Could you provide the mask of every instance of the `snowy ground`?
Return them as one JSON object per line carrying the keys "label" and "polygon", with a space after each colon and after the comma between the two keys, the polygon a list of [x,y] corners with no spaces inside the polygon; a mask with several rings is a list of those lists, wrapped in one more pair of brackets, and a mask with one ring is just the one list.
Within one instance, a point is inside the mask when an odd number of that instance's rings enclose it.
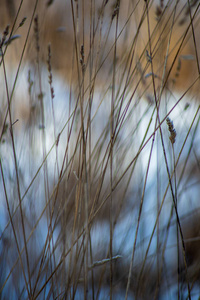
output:
{"label": "snowy ground", "polygon": [[[129,187],[129,201],[130,209],[125,209],[118,221],[114,230],[113,242],[116,255],[121,255],[125,260],[130,261],[135,236],[140,200],[144,194],[142,211],[137,242],[137,248],[135,262],[142,258],[145,253],[157,220],[158,206],[164,201],[159,220],[160,238],[163,244],[166,233],[166,228],[173,203],[168,183],[168,179],[159,130],[155,124],[156,120],[155,104],[150,105],[147,101],[140,99],[135,95],[131,99],[131,92],[128,92],[122,106],[121,117],[128,104],[129,105],[114,151],[114,163],[116,167],[122,160],[121,173],[134,161],[146,132],[147,126],[151,124],[144,140],[145,147],[141,151]],[[46,154],[48,153],[47,164],[49,182],[57,181],[58,177],[58,172],[61,168],[66,147],[69,129],[68,125],[72,120],[76,99],[75,94],[70,95],[70,89],[62,79],[55,75],[53,81],[55,97],[53,101],[53,112],[49,88],[47,71],[42,72],[42,89],[44,96],[45,125],[40,120],[35,119],[32,127],[28,126],[30,119],[27,113],[30,101],[28,78],[28,69],[24,68],[20,74],[13,97],[14,112],[12,122],[18,120],[13,126],[21,194],[23,196],[42,163],[44,156],[44,145]],[[199,170],[195,168],[199,157],[199,127],[195,130],[195,126],[199,120],[198,103],[191,100],[188,96],[181,98],[181,94],[174,94],[161,99],[164,103],[160,111],[160,117],[161,125],[170,172],[173,170],[173,158],[167,125],[163,120],[169,112],[169,118],[173,121],[177,134],[174,146],[175,160],[179,162],[176,171],[176,176],[178,207],[179,216],[183,217],[199,210]],[[104,95],[99,91],[94,92],[91,118],[95,116],[92,122],[92,147],[95,146],[105,127],[109,125],[111,90]],[[0,149],[2,163],[9,200],[15,208],[17,204],[16,176],[9,128],[4,136]],[[42,182],[44,174],[43,166],[23,201],[23,205],[30,217],[33,208],[36,219],[40,214],[44,206],[44,191]],[[91,237],[94,251],[109,245],[109,222],[99,222],[91,229]],[[165,253],[165,263],[171,268],[176,262],[175,213],[171,225]],[[2,191],[0,201],[0,224],[1,232],[6,237],[7,211],[4,194]],[[69,157],[73,153],[80,126],[80,112],[77,112],[70,140]],[[35,237],[39,235],[38,244],[42,245],[47,235],[47,227],[44,214],[35,232]],[[149,258],[155,255],[157,244],[156,228],[148,254]],[[151,156],[145,189],[144,184],[155,127],[157,128]],[[173,287],[163,295],[162,299],[172,299],[177,290]],[[109,135],[105,139],[101,154],[103,158],[109,141]],[[33,99],[37,99],[38,83],[34,82]],[[181,171],[188,155],[189,154],[186,170],[181,179]],[[194,124],[186,140],[188,131],[197,112]],[[9,78],[9,89],[11,94],[12,86],[11,75]],[[6,107],[5,90],[2,98]],[[59,141],[56,146],[55,142],[59,135]],[[54,235],[55,241],[57,233],[55,229]],[[59,250],[56,258],[59,262]],[[3,192],[2,180],[0,188]],[[135,201],[135,209],[131,209]],[[109,171],[106,180],[109,180]],[[55,162],[58,157],[58,164]],[[70,122],[66,122],[70,117]],[[172,180],[174,186],[174,176]],[[123,299],[123,294],[119,299]]]}

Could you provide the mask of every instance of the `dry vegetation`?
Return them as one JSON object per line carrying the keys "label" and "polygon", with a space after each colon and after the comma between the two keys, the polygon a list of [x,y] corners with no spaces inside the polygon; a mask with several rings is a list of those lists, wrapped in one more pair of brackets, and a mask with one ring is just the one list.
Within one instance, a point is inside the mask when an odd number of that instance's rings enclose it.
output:
{"label": "dry vegetation", "polygon": [[0,26],[1,30],[0,51],[0,85],[1,89],[0,110],[0,216],[0,299],[198,299],[200,294],[200,239],[199,198],[200,190],[199,179],[200,173],[199,154],[199,88],[200,2],[193,0],[168,1],[120,0],[64,0],[54,1],[0,0]]}

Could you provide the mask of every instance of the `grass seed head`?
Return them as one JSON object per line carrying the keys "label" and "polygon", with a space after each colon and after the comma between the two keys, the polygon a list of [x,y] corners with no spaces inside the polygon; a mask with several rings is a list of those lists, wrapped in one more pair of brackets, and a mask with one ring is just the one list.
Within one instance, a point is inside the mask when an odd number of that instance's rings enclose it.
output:
{"label": "grass seed head", "polygon": [[169,116],[166,120],[168,127],[169,133],[170,131],[170,136],[169,138],[172,144],[176,143],[175,142],[176,136],[176,131],[174,127],[173,123],[170,119]]}

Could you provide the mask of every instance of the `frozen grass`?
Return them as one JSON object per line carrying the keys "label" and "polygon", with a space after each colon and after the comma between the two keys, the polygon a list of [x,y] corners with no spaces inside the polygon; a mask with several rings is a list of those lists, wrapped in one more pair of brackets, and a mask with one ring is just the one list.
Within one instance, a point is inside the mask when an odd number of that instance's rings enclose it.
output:
{"label": "frozen grass", "polygon": [[1,172],[0,221],[0,259],[1,263],[0,286],[1,299],[199,299],[199,225],[199,82],[199,1],[193,1],[93,1],[50,1],[41,4],[37,1],[11,1],[5,3],[0,0],[1,18],[1,101],[0,168]]}

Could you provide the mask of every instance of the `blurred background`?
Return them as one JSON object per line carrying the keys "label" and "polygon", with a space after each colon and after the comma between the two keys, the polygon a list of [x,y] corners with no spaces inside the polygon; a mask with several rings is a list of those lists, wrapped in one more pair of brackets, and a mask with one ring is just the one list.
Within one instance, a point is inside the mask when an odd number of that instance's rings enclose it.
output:
{"label": "blurred background", "polygon": [[199,245],[200,222],[199,215],[199,142],[199,1],[126,1],[80,0],[68,1],[26,1],[0,0],[0,26],[1,30],[0,51],[0,84],[1,88],[0,109],[0,168],[1,172],[0,217],[0,291],[1,299],[199,299],[199,264],[200,260]]}

